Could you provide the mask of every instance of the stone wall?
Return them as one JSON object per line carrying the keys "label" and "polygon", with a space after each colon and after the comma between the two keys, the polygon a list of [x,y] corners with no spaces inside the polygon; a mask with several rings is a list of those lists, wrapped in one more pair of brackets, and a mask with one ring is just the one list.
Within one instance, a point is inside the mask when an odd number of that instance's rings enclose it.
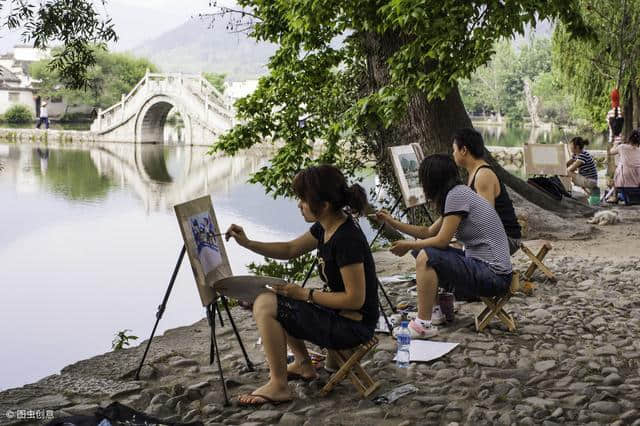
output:
{"label": "stone wall", "polygon": [[74,142],[94,142],[99,141],[98,136],[94,133],[88,131],[68,130],[56,130],[22,129],[0,128],[0,139],[12,142],[61,142],[65,143]]}
{"label": "stone wall", "polygon": [[[522,147],[512,147],[488,146],[487,148],[493,156],[503,167],[510,166],[514,166],[521,169],[523,165],[523,151]],[[606,150],[587,150],[593,157],[597,165],[597,169],[606,169]]]}

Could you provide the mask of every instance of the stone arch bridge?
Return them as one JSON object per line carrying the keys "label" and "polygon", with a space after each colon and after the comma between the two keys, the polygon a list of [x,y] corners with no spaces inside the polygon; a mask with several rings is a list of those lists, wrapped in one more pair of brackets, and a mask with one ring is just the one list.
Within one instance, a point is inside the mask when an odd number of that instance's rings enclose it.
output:
{"label": "stone arch bridge", "polygon": [[188,145],[209,145],[216,140],[218,136],[231,128],[233,124],[233,112],[231,106],[219,91],[200,75],[195,75],[168,73],[151,73],[147,72],[138,84],[116,104],[105,110],[100,110],[91,127],[91,131],[98,135],[100,141],[148,143],[164,143],[164,126],[169,112],[174,108],[179,112],[184,123],[184,143]]}

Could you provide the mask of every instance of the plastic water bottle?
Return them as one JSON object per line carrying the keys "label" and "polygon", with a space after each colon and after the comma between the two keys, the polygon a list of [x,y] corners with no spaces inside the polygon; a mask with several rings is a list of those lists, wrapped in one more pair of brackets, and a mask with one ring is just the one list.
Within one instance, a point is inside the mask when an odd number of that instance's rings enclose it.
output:
{"label": "plastic water bottle", "polygon": [[397,341],[397,347],[396,366],[399,368],[408,368],[410,359],[410,343],[411,337],[410,332],[408,328],[408,321],[404,320],[401,323],[401,329],[396,333]]}

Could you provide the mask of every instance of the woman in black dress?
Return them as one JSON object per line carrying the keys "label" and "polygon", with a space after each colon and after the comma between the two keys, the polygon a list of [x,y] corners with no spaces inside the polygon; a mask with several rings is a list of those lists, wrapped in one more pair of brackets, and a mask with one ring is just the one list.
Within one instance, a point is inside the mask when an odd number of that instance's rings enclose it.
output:
{"label": "woman in black dress", "polygon": [[[292,259],[317,248],[320,278],[325,282],[325,291],[317,291],[294,284],[275,286],[274,291],[261,294],[254,302],[253,312],[263,343],[265,354],[270,370],[270,381],[250,394],[240,395],[237,400],[244,405],[260,405],[267,402],[278,403],[293,399],[287,384],[290,377],[313,379],[316,375],[305,345],[305,340],[329,349],[344,349],[354,347],[371,339],[378,319],[377,285],[374,261],[366,239],[353,216],[361,214],[367,202],[365,190],[359,185],[348,186],[341,171],[329,164],[304,169],[293,180],[293,189],[299,200],[298,206],[305,221],[313,224],[308,232],[289,242],[261,242],[250,240],[240,226],[232,224],[227,231],[227,239],[234,238],[238,244],[256,253],[275,259]],[[290,364],[286,365],[286,348],[288,344],[296,359]]]}

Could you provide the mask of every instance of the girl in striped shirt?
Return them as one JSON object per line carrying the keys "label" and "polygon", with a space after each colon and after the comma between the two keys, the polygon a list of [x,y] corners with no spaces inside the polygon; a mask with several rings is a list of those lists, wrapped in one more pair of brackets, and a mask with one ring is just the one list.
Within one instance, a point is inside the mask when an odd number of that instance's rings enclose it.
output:
{"label": "girl in striped shirt", "polygon": [[592,156],[583,148],[589,144],[589,141],[580,137],[574,137],[569,143],[570,150],[573,155],[571,160],[567,164],[568,168],[567,170],[568,174],[571,178],[573,184],[580,187],[589,195],[593,189],[597,188],[597,171],[595,163]]}

